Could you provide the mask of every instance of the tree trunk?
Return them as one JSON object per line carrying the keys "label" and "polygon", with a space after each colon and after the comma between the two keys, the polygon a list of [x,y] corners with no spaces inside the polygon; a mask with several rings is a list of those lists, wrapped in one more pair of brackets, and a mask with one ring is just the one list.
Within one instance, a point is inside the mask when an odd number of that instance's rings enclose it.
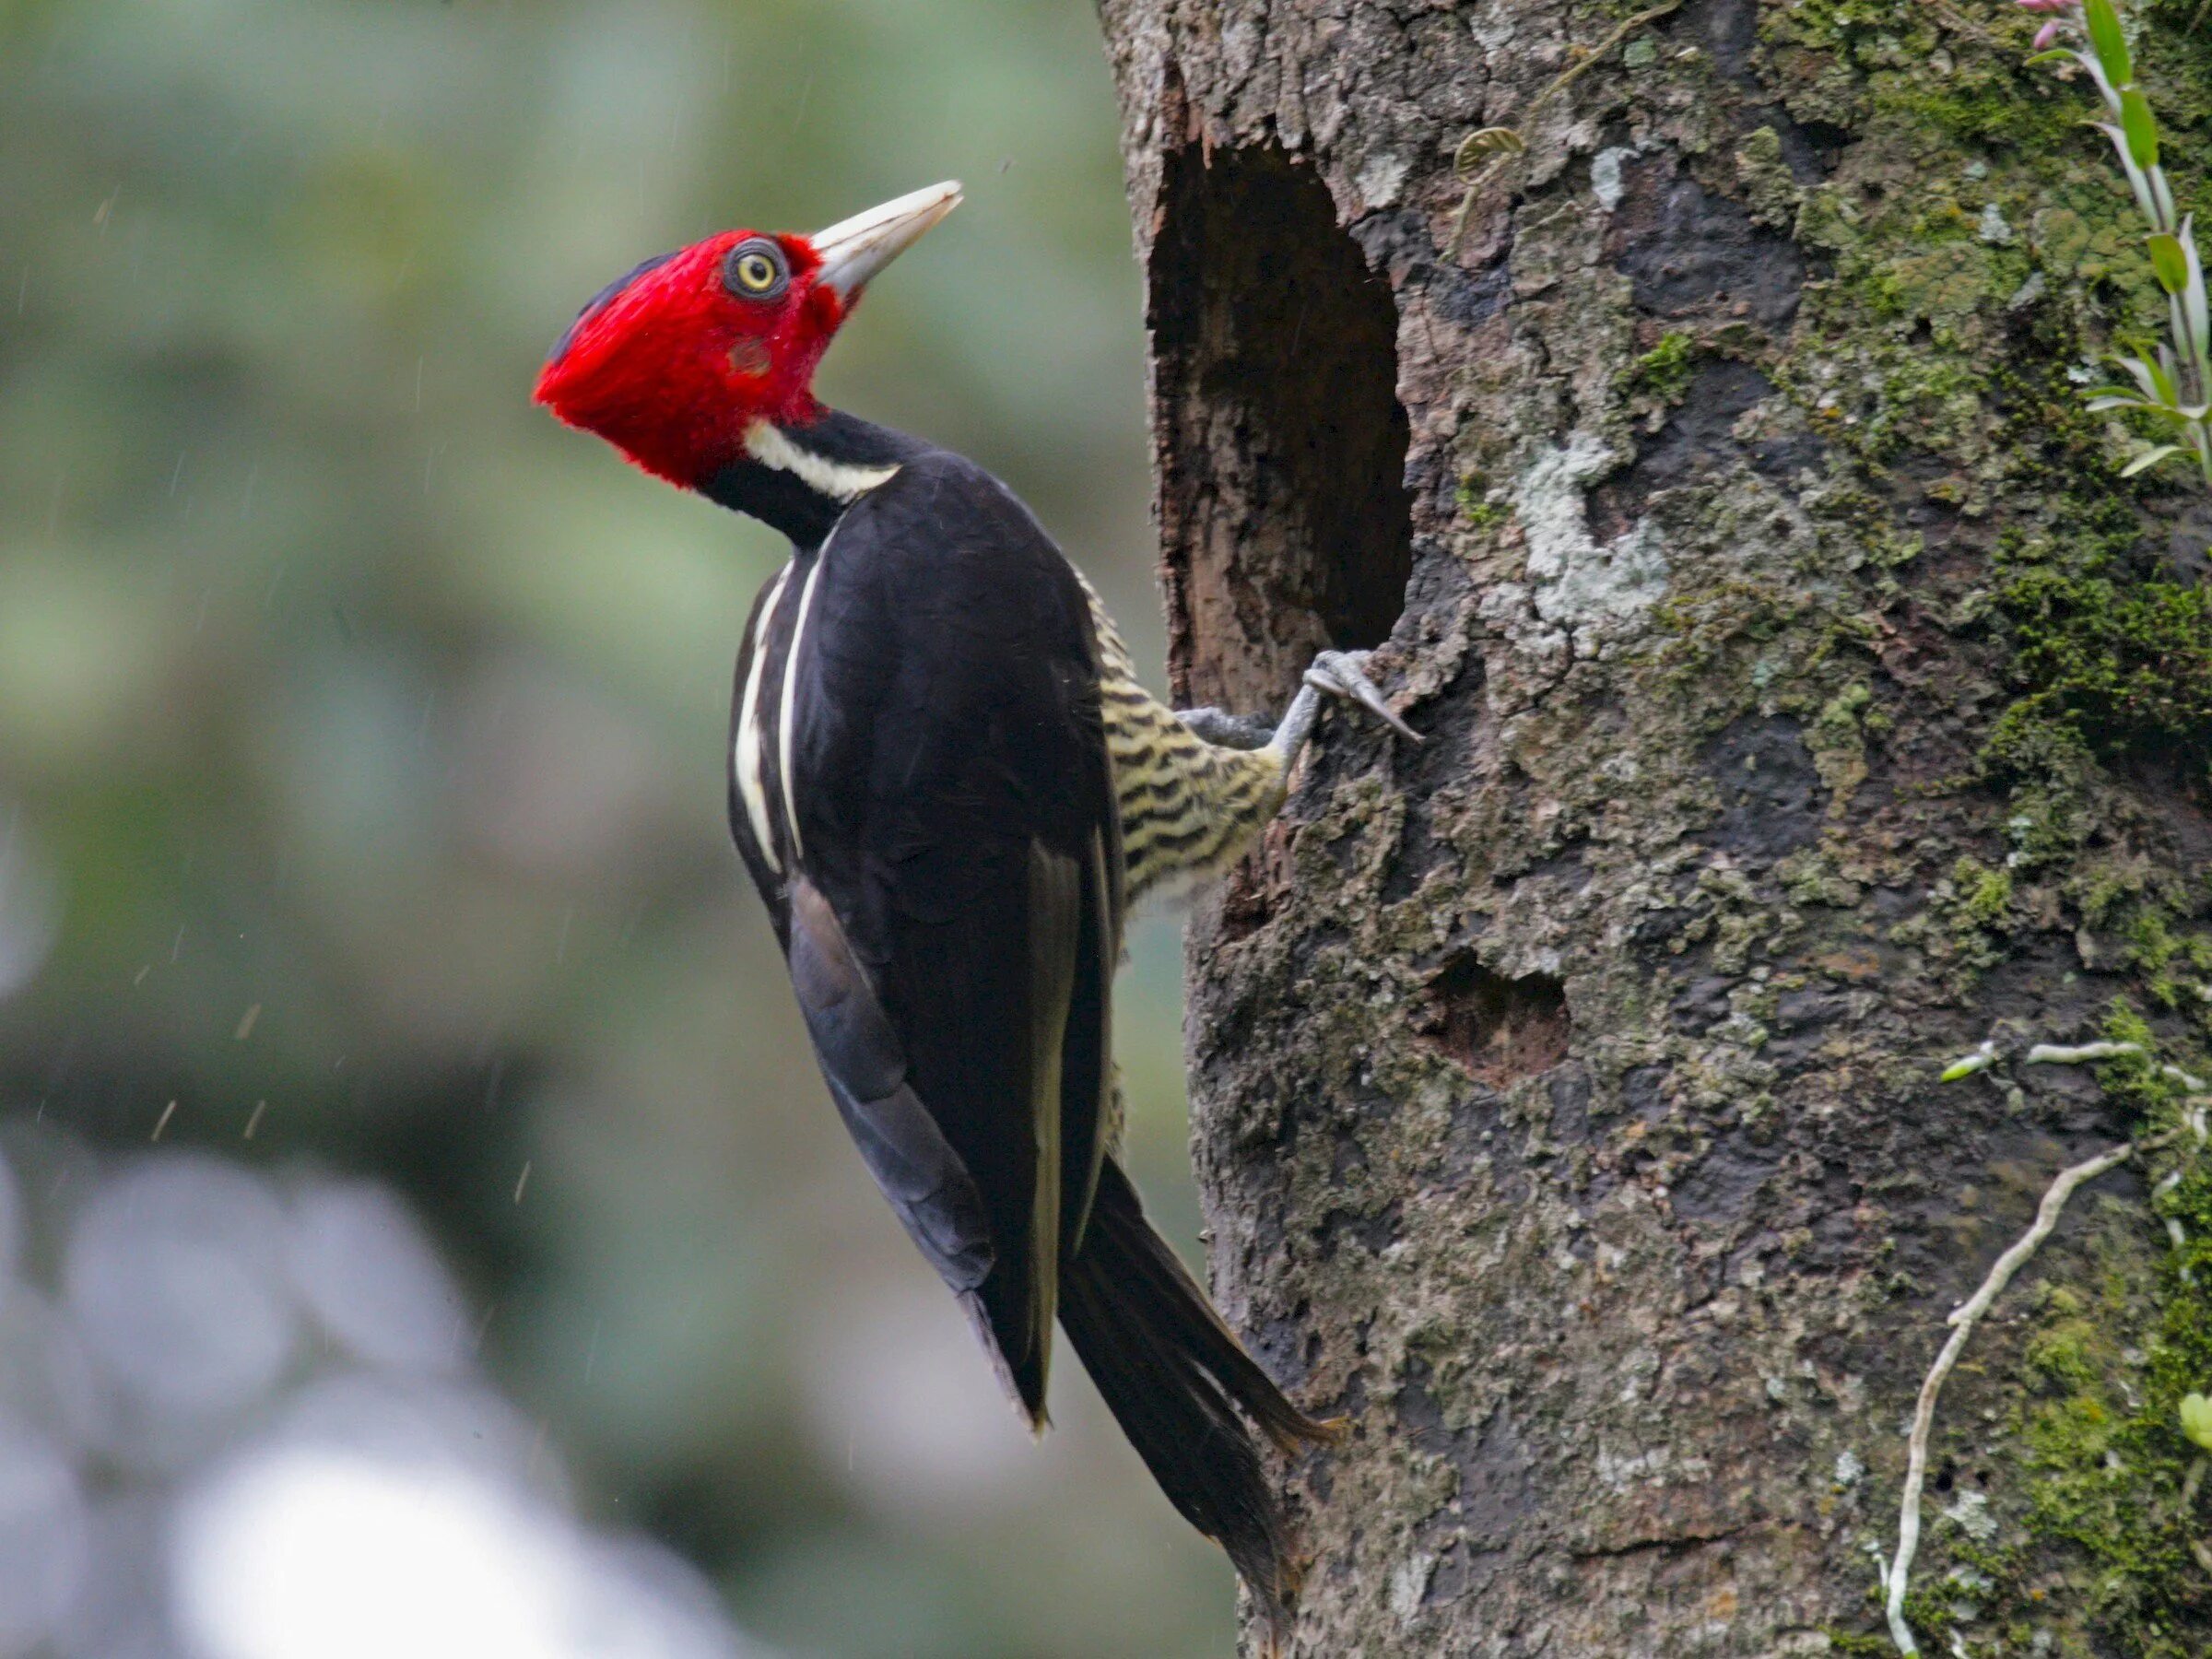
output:
{"label": "tree trunk", "polygon": [[[2089,1068],[2018,1064],[2029,1043],[2133,1035],[2193,1070],[2205,1030],[2211,654],[2196,583],[2209,518],[2194,486],[2119,481],[2124,434],[2084,414],[2073,364],[2159,313],[2085,86],[2020,65],[2036,19],[1993,0],[1695,0],[1632,28],[1544,99],[1632,9],[1556,0],[1102,0],[1149,306],[1159,513],[1178,700],[1277,708],[1317,645],[1366,646],[1427,746],[1332,714],[1280,824],[1193,920],[1188,1038],[1196,1151],[1221,1305],[1307,1406],[1352,1416],[1349,1443],[1283,1471],[1313,1560],[1294,1650],[1300,1654],[1746,1655],[1890,1652],[1873,1555],[1895,1549],[1909,1416],[1954,1308],[2023,1230],[2059,1169],[2173,1118],[2177,1086],[2139,1057]],[[2212,1650],[2212,1586],[2189,1545],[2212,1534],[2173,1411],[2182,1391],[2212,1387],[2212,1183],[2164,1153],[2100,1179],[1974,1335],[1937,1413],[1910,1621],[1929,1653],[2200,1655]],[[2212,56],[2182,4],[2137,17],[2175,171],[2206,178]],[[1515,126],[1526,153],[1499,157],[1450,253],[1464,135]],[[1998,1064],[1947,1086],[1937,1071],[1994,1036]]]}

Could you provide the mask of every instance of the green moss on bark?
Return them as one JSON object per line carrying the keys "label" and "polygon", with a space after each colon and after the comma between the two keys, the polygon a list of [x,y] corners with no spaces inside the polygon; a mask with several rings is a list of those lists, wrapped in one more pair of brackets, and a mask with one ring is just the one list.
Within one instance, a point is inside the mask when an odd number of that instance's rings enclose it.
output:
{"label": "green moss on bark", "polygon": [[1632,402],[1641,399],[1664,406],[1678,404],[1687,394],[1700,349],[1693,336],[1685,332],[1673,331],[1665,335],[1652,349],[1634,360],[1622,379],[1622,391]]}
{"label": "green moss on bark", "polygon": [[[1875,505],[1852,512],[1849,488],[1831,492],[1830,520],[1868,548],[1899,542],[1888,482],[1909,468],[1924,498],[1995,528],[1987,578],[1945,623],[1991,639],[1997,673],[1977,772],[2007,794],[2004,861],[1961,856],[1890,941],[1921,951],[1955,997],[2011,959],[2026,935],[2071,912],[2085,961],[2131,973],[2147,1006],[2202,1026],[2212,948],[2196,922],[2206,897],[2187,873],[2108,868],[2109,895],[2092,891],[2115,771],[2180,761],[2199,778],[2212,756],[2212,594],[2159,564],[2150,531],[2170,487],[2117,477],[2133,434],[2083,410],[2079,363],[2161,321],[2133,210],[2084,120],[2083,91],[1984,48],[2018,23],[2001,14],[1970,48],[1934,8],[1884,0],[1814,0],[1766,15],[1770,61],[1797,72],[1792,112],[1889,136],[1889,179],[1864,171],[1806,194],[1796,232],[1830,259],[1809,287],[1796,347],[1771,370],[1815,428],[1874,481]],[[2200,1654],[2207,1587],[2187,1542],[2212,1533],[2212,1498],[2184,1517],[2178,1498],[2195,1453],[2177,1429],[2178,1398],[2212,1383],[2212,1173],[2168,1153],[2146,1174],[2159,1186],[2150,1201],[2085,1193],[2097,1242],[2087,1284],[2053,1283],[2009,1382],[2008,1440],[2026,1463],[1996,1461],[1989,1499],[2006,1517],[2001,1537],[1936,1522],[1908,1611],[1927,1652],[1944,1652],[1955,1630],[1975,1654],[2118,1653],[2158,1659]],[[2212,56],[2194,0],[2147,7],[2143,47],[2185,190],[2209,178]],[[1725,673],[1788,630],[1740,599],[1678,594],[1661,609],[1686,670]],[[2175,1123],[2180,1088],[2152,1061],[2129,1059],[2101,1069],[2138,1134]],[[1860,712],[1842,688],[1813,724],[1817,752],[1842,754]],[[1830,1631],[1840,1651],[1888,1652],[1882,1636]],[[2153,1044],[2142,1019],[2123,1010],[2107,1034]],[[2170,1256],[2159,1247],[2169,1218],[2189,1241]],[[1975,1437],[1947,1418],[1937,1435],[1954,1447]]]}
{"label": "green moss on bark", "polygon": [[[2119,1651],[2148,1659],[2198,1659],[2205,1578],[2189,1545],[2212,1531],[2212,1512],[2183,1509],[2181,1492],[2197,1452],[2179,1430],[2178,1402],[2212,1377],[2212,1174],[2190,1138],[2184,1148],[2158,1158],[2151,1210],[2180,1224],[2183,1237],[2147,1285],[2137,1283],[2121,1256],[2100,1255],[2090,1285],[2047,1293],[2049,1319],[2027,1347],[2035,1391],[2023,1403],[2019,1431],[2032,1462],[2028,1524],[2038,1541],[2067,1546],[2088,1570],[2069,1571],[2040,1599],[2060,1593],[2073,1599],[2086,1625]],[[2106,1024],[2108,1038],[2144,1044],[2148,1053],[2114,1060],[2099,1068],[2107,1091],[2127,1104],[2142,1135],[2178,1128],[2185,1090],[2156,1060],[2151,1030],[2133,1009],[2121,1007]],[[2123,1228],[2134,1220],[2134,1205],[2119,1206]]]}
{"label": "green moss on bark", "polygon": [[[2200,768],[2212,754],[2212,594],[2198,584],[2122,575],[2101,559],[2078,574],[2039,564],[2011,574],[2003,582],[1999,598],[2017,637],[2016,674],[2029,690],[2003,717],[2009,728],[2043,721],[2061,722],[2095,753],[2111,756],[2177,756]],[[1998,742],[2018,743],[2018,732],[2000,730]]]}

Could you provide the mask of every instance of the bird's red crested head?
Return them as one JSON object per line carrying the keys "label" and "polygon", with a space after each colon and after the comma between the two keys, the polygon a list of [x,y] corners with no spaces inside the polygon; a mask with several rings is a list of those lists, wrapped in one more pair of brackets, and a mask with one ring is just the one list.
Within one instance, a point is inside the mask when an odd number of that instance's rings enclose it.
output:
{"label": "bird's red crested head", "polygon": [[554,347],[538,377],[534,397],[563,422],[606,438],[641,468],[685,488],[699,488],[745,453],[748,433],[759,425],[802,426],[819,411],[810,386],[821,356],[872,277],[959,203],[958,183],[944,183],[899,198],[812,236],[729,230],[641,265],[594,297]]}

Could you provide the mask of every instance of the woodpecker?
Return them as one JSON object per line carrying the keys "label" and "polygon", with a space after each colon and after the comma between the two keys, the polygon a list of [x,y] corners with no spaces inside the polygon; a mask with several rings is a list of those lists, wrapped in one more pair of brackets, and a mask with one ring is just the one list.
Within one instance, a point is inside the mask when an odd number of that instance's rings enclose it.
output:
{"label": "woodpecker", "polygon": [[1300,1568],[1260,1462],[1255,1429],[1285,1452],[1334,1434],[1293,1405],[1244,1349],[1148,1221],[1118,1157],[1123,1109],[1110,1047],[1110,997],[1129,906],[1150,891],[1233,863],[1277,811],[1326,696],[1352,700],[1417,742],[1365,674],[1363,653],[1324,652],[1278,723],[1167,706],[1147,693],[1100,596],[1006,486],[968,459],[819,404],[810,389],[817,364],[872,278],[959,203],[959,186],[947,182],[900,197],[812,236],[732,230],[644,262],[591,299],[546,361],[535,394],[559,420],[604,438],[640,468],[787,534],[794,556],[757,598],[737,655],[729,765],[729,818],[737,847],[769,912],[830,1095],[877,1184],[922,1253],[961,1302],[1007,1391],[1033,1430],[1042,1430],[1055,1317],[1135,1447],[1181,1514],[1224,1547],[1277,1634],[1292,1608]]}

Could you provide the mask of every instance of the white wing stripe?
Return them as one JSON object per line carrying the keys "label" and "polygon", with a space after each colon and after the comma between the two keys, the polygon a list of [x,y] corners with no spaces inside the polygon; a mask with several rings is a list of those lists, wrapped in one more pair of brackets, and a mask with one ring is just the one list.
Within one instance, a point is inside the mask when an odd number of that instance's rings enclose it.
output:
{"label": "white wing stripe", "polygon": [[759,698],[776,613],[793,568],[788,562],[777,576],[761,613],[752,643],[752,657],[741,700],[735,750],[735,771],[750,828],[769,866],[778,875],[783,873],[770,825],[764,781],[758,714]]}
{"label": "white wing stripe", "polygon": [[781,781],[786,820],[795,856],[803,857],[803,845],[794,795],[793,753],[793,738],[797,672],[816,589],[835,534],[835,526],[822,543],[801,594],[787,652],[779,721],[779,758]]}

